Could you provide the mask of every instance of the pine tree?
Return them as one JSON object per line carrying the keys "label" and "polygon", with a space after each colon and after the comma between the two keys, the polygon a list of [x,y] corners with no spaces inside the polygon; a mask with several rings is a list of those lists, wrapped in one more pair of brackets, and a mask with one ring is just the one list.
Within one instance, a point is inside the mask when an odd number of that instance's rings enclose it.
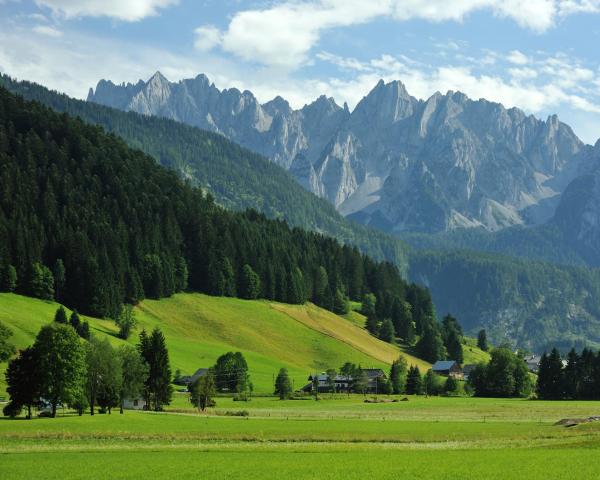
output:
{"label": "pine tree", "polygon": [[287,369],[281,368],[276,378],[275,383],[275,389],[274,394],[279,396],[280,400],[283,400],[289,398],[292,392],[292,388],[290,379],[288,373]]}
{"label": "pine tree", "polygon": [[55,311],[54,321],[57,323],[63,324],[67,324],[68,323],[66,311],[62,305]]}
{"label": "pine tree", "polygon": [[27,407],[27,418],[32,419],[31,408],[39,402],[41,389],[41,379],[39,367],[39,359],[36,351],[31,347],[19,351],[19,356],[9,362],[5,375],[7,387],[6,389],[10,399],[11,408],[6,409],[16,416],[20,412],[23,407]]}
{"label": "pine tree", "polygon": [[152,407],[156,411],[162,410],[163,405],[168,405],[172,397],[171,372],[168,352],[164,336],[159,328],[155,328],[144,346],[145,354],[144,358],[149,368],[149,373],[146,388],[148,392]]}
{"label": "pine tree", "polygon": [[478,333],[477,341],[477,345],[481,350],[486,352],[490,349],[488,344],[486,331],[485,329],[481,329]]}
{"label": "pine tree", "polygon": [[567,359],[567,364],[564,371],[564,389],[565,397],[569,399],[577,399],[578,395],[580,378],[581,374],[580,369],[580,358],[575,349],[573,347],[569,353]]}
{"label": "pine tree", "polygon": [[[81,321],[79,316],[76,310],[73,310],[70,316],[69,321],[70,325],[79,333],[81,325]],[[65,322],[62,323],[66,323],[66,320]]]}
{"label": "pine tree", "polygon": [[417,395],[422,393],[423,386],[422,383],[422,378],[418,367],[413,365],[408,370],[405,390],[407,394],[413,395]]}
{"label": "pine tree", "polygon": [[61,301],[63,297],[63,293],[66,282],[66,273],[64,264],[62,259],[58,258],[54,264],[53,273],[54,280],[55,298],[59,301]]}
{"label": "pine tree", "polygon": [[88,321],[87,320],[82,323],[81,324],[78,330],[78,333],[80,337],[86,340],[90,340],[90,335],[91,335]]}
{"label": "pine tree", "polygon": [[347,314],[350,310],[349,300],[339,288],[337,288],[334,296],[333,307],[333,312],[339,315]]}
{"label": "pine tree", "polygon": [[51,271],[45,266],[37,262],[32,265],[29,286],[29,293],[33,296],[45,300],[52,300],[54,297],[54,279]]}
{"label": "pine tree", "polygon": [[419,357],[424,359],[431,363],[434,363],[445,356],[445,350],[441,336],[438,330],[433,326],[428,326],[424,328],[422,336],[416,345],[416,349],[419,355]]}
{"label": "pine tree", "polygon": [[537,389],[538,398],[555,400],[563,398],[564,394],[564,377],[562,361],[559,353],[557,349],[553,348],[549,356],[545,354],[541,358],[538,372]]}

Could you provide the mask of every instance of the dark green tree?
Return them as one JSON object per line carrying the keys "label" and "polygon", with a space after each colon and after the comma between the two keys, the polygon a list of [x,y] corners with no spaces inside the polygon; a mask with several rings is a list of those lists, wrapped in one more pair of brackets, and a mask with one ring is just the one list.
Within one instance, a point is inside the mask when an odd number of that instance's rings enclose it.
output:
{"label": "dark green tree", "polygon": [[490,349],[488,344],[486,331],[485,329],[481,329],[478,333],[477,340],[477,347],[486,352]]}
{"label": "dark green tree", "polygon": [[54,279],[51,271],[45,266],[38,262],[37,262],[32,265],[31,269],[29,287],[29,293],[34,297],[46,300],[52,300],[54,297]]}
{"label": "dark green tree", "polygon": [[18,415],[23,407],[27,407],[27,419],[32,417],[31,408],[39,402],[41,391],[41,379],[39,367],[39,359],[36,351],[31,347],[19,351],[19,356],[9,362],[5,375],[6,382],[11,406],[8,410],[12,416]]}
{"label": "dark green tree", "polygon": [[374,294],[370,293],[364,295],[362,299],[361,313],[367,318],[376,316],[376,298]]}
{"label": "dark green tree", "polygon": [[333,301],[333,312],[339,315],[343,315],[348,313],[350,311],[350,307],[349,300],[342,291],[340,288],[336,289]]}
{"label": "dark green tree", "polygon": [[550,400],[556,400],[564,397],[564,392],[565,380],[561,356],[557,349],[553,348],[550,355],[543,354],[541,358],[539,366],[536,390],[539,398]]}
{"label": "dark green tree", "polygon": [[449,376],[446,381],[444,385],[444,392],[448,394],[451,394],[456,392],[458,388],[458,383],[456,379],[452,376]]}
{"label": "dark green tree", "polygon": [[406,394],[415,395],[421,394],[423,390],[423,380],[418,367],[413,365],[409,369],[407,375],[406,386],[405,390]]}
{"label": "dark green tree", "polygon": [[353,373],[352,389],[355,393],[359,393],[365,395],[366,395],[369,386],[368,382],[368,378],[366,372],[362,369],[360,364]]}
{"label": "dark green tree", "polygon": [[259,297],[261,290],[261,284],[259,275],[254,271],[250,265],[245,264],[242,269],[240,293],[242,298],[249,299],[255,299]]}
{"label": "dark green tree", "polygon": [[287,369],[281,368],[276,378],[275,383],[275,389],[274,394],[278,396],[280,400],[288,399],[292,393],[292,388],[291,381],[289,377]]}
{"label": "dark green tree", "polygon": [[78,330],[78,333],[80,337],[86,340],[89,340],[91,335],[90,330],[89,323],[86,319],[84,322],[82,322]]}
{"label": "dark green tree", "polygon": [[[79,315],[76,310],[73,310],[69,318],[69,323],[73,328],[76,332],[80,332],[81,325],[81,321]],[[65,316],[65,322],[59,322],[62,323],[67,323],[66,320],[66,313]],[[57,314],[58,316],[58,311]]]}
{"label": "dark green tree", "polygon": [[0,362],[4,362],[8,360],[16,351],[15,347],[10,343],[9,339],[12,335],[12,331],[1,322],[0,323]]}
{"label": "dark green tree", "polygon": [[66,272],[63,260],[59,258],[56,261],[53,268],[54,286],[55,293],[55,297],[58,301],[62,301],[64,288],[66,284]]}
{"label": "dark green tree", "polygon": [[112,408],[119,404],[119,395],[121,390],[123,374],[121,360],[116,352],[106,338],[100,341],[97,337],[92,337],[87,345],[86,359],[87,369],[87,378],[86,385],[91,416],[95,414],[95,406],[97,403],[102,412],[111,412]]}
{"label": "dark green tree", "polygon": [[564,371],[564,393],[566,398],[571,399],[578,399],[579,383],[581,375],[580,370],[580,357],[573,347],[568,354],[567,359],[567,364]]}
{"label": "dark green tree", "polygon": [[67,404],[78,398],[82,391],[86,369],[85,353],[78,336],[70,326],[53,323],[41,328],[37,336],[33,347],[39,361],[39,372],[42,372],[40,394],[52,404],[52,417],[56,416],[56,409],[59,403]]}
{"label": "dark green tree", "polygon": [[63,306],[62,305],[55,311],[54,321],[57,323],[63,324],[67,324],[68,322],[67,315],[65,310]]}
{"label": "dark green tree", "polygon": [[384,341],[390,343],[394,344],[395,342],[394,333],[395,335],[394,327],[390,318],[385,318],[381,323],[379,330],[379,338]]}
{"label": "dark green tree", "polygon": [[423,378],[423,389],[424,393],[428,396],[432,396],[439,395],[441,391],[441,380],[439,376],[434,373],[432,369],[429,369],[426,373]]}
{"label": "dark green tree", "polygon": [[431,363],[433,363],[445,357],[445,349],[442,338],[438,330],[435,326],[431,325],[424,328],[422,337],[419,340],[416,345],[416,350],[420,358],[424,359]]}
{"label": "dark green tree", "polygon": [[0,271],[2,275],[0,279],[0,290],[8,292],[12,292],[16,289],[18,277],[17,276],[17,271],[13,265],[8,265]]}
{"label": "dark green tree", "polygon": [[231,393],[240,392],[245,392],[248,385],[248,366],[246,360],[240,352],[229,352],[220,356],[217,360],[213,370],[214,371],[216,387],[218,391],[223,392],[227,391]]}

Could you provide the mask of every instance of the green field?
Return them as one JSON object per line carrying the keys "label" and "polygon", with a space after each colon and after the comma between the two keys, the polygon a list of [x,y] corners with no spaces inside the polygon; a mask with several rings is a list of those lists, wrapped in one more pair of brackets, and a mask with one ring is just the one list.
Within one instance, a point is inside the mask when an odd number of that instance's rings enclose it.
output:
{"label": "green field", "polygon": [[[151,329],[157,326],[164,332],[170,353],[172,370],[180,369],[184,374],[192,374],[197,368],[212,366],[219,355],[231,350],[243,352],[248,362],[251,377],[256,393],[272,393],[273,378],[281,367],[287,367],[297,389],[304,385],[309,374],[332,367],[339,368],[344,362],[349,361],[368,367],[380,367],[387,371],[392,361],[402,354],[406,356],[409,364],[417,364],[424,372],[430,365],[397,347],[376,339],[355,323],[361,314],[354,312],[354,322],[312,305],[291,305],[265,301],[250,301],[232,298],[213,297],[200,294],[178,294],[170,298],[159,300],[146,300],[136,307],[136,315],[139,323],[136,333],[142,328]],[[53,319],[57,304],[12,294],[0,293],[0,318],[14,333],[13,341],[19,348],[31,344],[40,327]],[[94,335],[107,336],[115,346],[123,341],[116,337],[117,329],[112,321],[87,317]],[[0,376],[3,380],[4,365],[0,365]],[[136,342],[138,337],[135,333],[129,341]],[[0,392],[4,391],[4,384],[0,383]]]}
{"label": "green field", "polygon": [[[139,412],[78,417],[68,413],[55,419],[0,420],[0,468],[4,478],[83,478],[88,479],[121,478],[191,478],[226,479],[235,477],[255,479],[305,478],[348,479],[370,478],[467,479],[544,479],[597,478],[600,473],[597,457],[600,452],[600,424],[587,424],[569,428],[554,426],[555,421],[566,416],[588,416],[600,412],[600,402],[540,402],[521,400],[410,397],[406,402],[367,405],[361,396],[341,397],[316,401],[281,401],[271,398],[257,398],[241,404],[228,398],[218,398],[216,409],[207,415]],[[243,408],[248,411],[249,417],[227,417],[222,414]]]}

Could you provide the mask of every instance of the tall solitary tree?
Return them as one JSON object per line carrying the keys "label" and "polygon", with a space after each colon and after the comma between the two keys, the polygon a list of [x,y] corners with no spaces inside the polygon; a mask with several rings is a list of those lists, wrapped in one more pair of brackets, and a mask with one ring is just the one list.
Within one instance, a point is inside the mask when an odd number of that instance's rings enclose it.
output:
{"label": "tall solitary tree", "polygon": [[288,373],[287,369],[281,368],[276,378],[275,383],[275,389],[274,393],[279,396],[280,400],[283,400],[289,398],[292,392],[292,387],[290,379]]}
{"label": "tall solitary tree", "polygon": [[40,392],[42,397],[47,399],[51,403],[52,409],[52,417],[56,416],[56,410],[59,403],[69,403],[80,395],[83,385],[86,368],[84,351],[78,336],[70,326],[53,323],[43,327],[38,334],[33,347],[38,355],[39,363],[39,372],[43,372]]}
{"label": "tall solitary tree", "polygon": [[407,367],[407,363],[406,359],[402,356],[401,356],[392,363],[390,373],[390,379],[392,391],[393,394],[399,394],[404,393],[406,387]]}
{"label": "tall solitary tree", "polygon": [[160,411],[164,405],[168,405],[172,397],[171,372],[169,360],[169,356],[164,336],[159,328],[155,328],[149,337],[144,330],[140,335],[140,343],[138,347],[141,354],[149,368],[149,373],[148,378],[145,384],[145,391],[147,399],[147,404],[152,407],[155,411]]}

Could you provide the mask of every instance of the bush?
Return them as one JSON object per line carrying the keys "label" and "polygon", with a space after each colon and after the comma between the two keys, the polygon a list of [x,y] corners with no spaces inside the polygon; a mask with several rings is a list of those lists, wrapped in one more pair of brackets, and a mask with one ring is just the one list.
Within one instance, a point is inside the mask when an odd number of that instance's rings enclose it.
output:
{"label": "bush", "polygon": [[4,416],[6,416],[12,418],[19,416],[22,410],[22,406],[18,405],[13,402],[9,402],[8,404],[4,406],[3,411]]}

